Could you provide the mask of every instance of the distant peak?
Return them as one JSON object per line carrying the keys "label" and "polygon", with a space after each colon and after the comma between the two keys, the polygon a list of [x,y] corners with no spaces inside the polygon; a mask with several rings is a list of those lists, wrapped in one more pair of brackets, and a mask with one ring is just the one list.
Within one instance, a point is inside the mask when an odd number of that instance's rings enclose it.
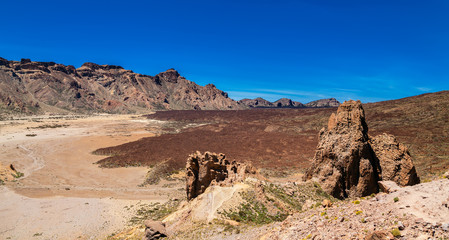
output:
{"label": "distant peak", "polygon": [[98,64],[90,62],[87,62],[81,65],[83,66],[81,67],[85,67],[95,70],[95,69],[99,69],[100,67]]}
{"label": "distant peak", "polygon": [[124,69],[123,67],[116,65],[110,65],[104,64],[106,65],[100,65],[95,63],[89,62],[87,62],[83,64],[82,67],[86,67],[91,69],[93,70],[102,69],[106,70],[115,69]]}
{"label": "distant peak", "polygon": [[164,73],[165,72],[178,73],[179,75],[178,71],[173,68],[170,68],[163,72]]}

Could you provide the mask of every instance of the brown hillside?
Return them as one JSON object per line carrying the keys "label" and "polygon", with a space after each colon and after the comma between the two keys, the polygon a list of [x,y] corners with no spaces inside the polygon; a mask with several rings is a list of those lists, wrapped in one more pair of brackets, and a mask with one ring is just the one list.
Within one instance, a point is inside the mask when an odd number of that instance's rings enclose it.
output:
{"label": "brown hillside", "polygon": [[[103,166],[109,167],[131,165],[153,165],[158,162],[168,159],[172,161],[174,168],[179,168],[183,166],[188,155],[196,151],[211,151],[225,153],[229,158],[252,162],[255,166],[280,171],[300,169],[308,166],[316,148],[318,131],[327,124],[327,120],[335,108],[311,109],[255,109],[239,111],[172,111],[158,112],[147,117],[154,119],[174,121],[185,124],[190,123],[210,123],[207,125],[188,128],[179,133],[163,135],[117,146],[98,150],[97,153],[105,153],[113,155],[98,162]],[[444,91],[391,101],[372,103],[364,105],[370,135],[377,135],[384,132],[394,135],[409,148],[419,175],[423,176],[440,172],[445,168],[449,167],[449,125],[448,121],[449,97],[449,91]]]}
{"label": "brown hillside", "polygon": [[85,63],[80,68],[49,62],[35,62],[28,59],[23,59],[19,62],[0,58],[0,114],[27,113],[25,114],[50,112],[54,113],[67,112],[87,113],[96,112],[119,113],[147,113],[152,110],[205,109],[218,109],[222,110],[235,109],[242,109],[246,107],[229,98],[227,94],[211,84],[200,86],[184,78],[175,69],[170,69],[155,76],[142,75],[123,68],[119,66],[109,65],[100,65],[93,63]]}

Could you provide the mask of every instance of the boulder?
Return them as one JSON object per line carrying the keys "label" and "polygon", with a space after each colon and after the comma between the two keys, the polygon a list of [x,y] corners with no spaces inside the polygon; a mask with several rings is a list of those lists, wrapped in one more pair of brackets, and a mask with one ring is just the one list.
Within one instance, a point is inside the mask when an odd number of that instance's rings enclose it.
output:
{"label": "boulder", "polygon": [[392,181],[396,182],[400,186],[404,186],[413,185],[419,183],[420,181],[408,150],[406,146],[398,142],[394,136],[390,134],[383,134],[375,137],[370,141],[371,145],[380,164],[381,170],[379,178],[385,181]]}
{"label": "boulder", "polygon": [[380,231],[375,231],[369,234],[365,237],[365,240],[393,240],[394,238],[394,237],[391,232],[390,232],[386,230],[382,230]]}
{"label": "boulder", "polygon": [[190,200],[196,197],[202,193],[212,184],[217,184],[222,186],[231,184],[235,182],[242,181],[249,175],[257,173],[256,169],[250,165],[239,163],[235,161],[230,162],[226,158],[224,154],[220,153],[219,154],[208,152],[203,153],[197,152],[190,155],[187,161],[186,168],[186,187],[187,199]]}
{"label": "boulder", "polygon": [[369,143],[368,131],[368,127],[365,120],[365,114],[360,101],[351,101],[346,102],[339,106],[336,114],[332,114],[329,119],[327,129],[323,128],[319,134],[319,142],[313,159],[312,166],[305,175],[306,179],[310,179],[316,177],[324,191],[333,196],[340,199],[348,197],[356,197],[363,196],[378,192],[378,174],[379,164]]}
{"label": "boulder", "polygon": [[398,191],[400,188],[396,182],[392,181],[379,181],[378,183],[381,191],[386,193],[390,193]]}
{"label": "boulder", "polygon": [[146,227],[145,229],[145,233],[144,240],[154,240],[163,238],[168,236],[167,233],[164,222],[150,220],[146,220],[144,223]]}

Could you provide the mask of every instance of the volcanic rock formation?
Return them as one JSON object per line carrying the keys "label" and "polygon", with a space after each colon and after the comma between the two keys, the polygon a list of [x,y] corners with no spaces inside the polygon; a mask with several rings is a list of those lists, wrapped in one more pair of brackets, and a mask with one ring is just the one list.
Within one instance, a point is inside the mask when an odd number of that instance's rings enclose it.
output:
{"label": "volcanic rock formation", "polygon": [[310,102],[304,105],[307,107],[338,107],[340,104],[340,102],[334,98],[331,98],[327,99],[322,99]]}
{"label": "volcanic rock formation", "polygon": [[337,198],[345,198],[349,196],[364,196],[378,191],[378,163],[369,144],[368,129],[365,119],[365,115],[360,101],[349,101],[339,106],[336,116],[333,113],[329,119],[327,130],[323,128],[319,134],[319,143],[314,158],[312,167],[307,174],[307,177],[317,176],[323,189],[331,195]]}
{"label": "volcanic rock formation", "polygon": [[[384,135],[375,138],[371,142],[368,133],[368,128],[365,118],[365,114],[360,101],[351,101],[346,102],[339,106],[336,114],[332,114],[329,119],[327,129],[323,128],[319,134],[319,143],[313,161],[312,166],[308,171],[306,175],[307,179],[317,177],[324,190],[331,195],[337,198],[355,197],[364,196],[378,192],[379,188],[378,181],[383,180],[391,180],[402,186],[407,185],[412,185],[419,182],[416,172],[407,149],[402,145],[398,144],[394,137],[388,135]],[[373,143],[375,151],[371,144]]]}
{"label": "volcanic rock formation", "polygon": [[230,162],[226,159],[225,155],[221,153],[219,154],[207,152],[203,154],[197,152],[190,155],[187,161],[186,168],[186,185],[187,199],[190,200],[196,197],[205,191],[207,187],[214,184],[218,184],[222,186],[234,183],[238,181],[243,181],[247,176],[257,173],[256,169],[250,165],[242,164],[235,161]]}
{"label": "volcanic rock formation", "polygon": [[211,84],[204,86],[200,86],[184,78],[176,70],[171,69],[153,76],[138,74],[115,65],[100,65],[93,63],[85,63],[80,68],[49,62],[34,62],[28,59],[22,59],[22,61],[9,61],[0,57],[0,111],[15,113],[72,112],[88,113],[93,112],[125,113],[142,112],[148,112],[148,110],[167,109],[177,110],[182,109],[242,109],[246,107],[229,98],[227,94]]}
{"label": "volcanic rock formation", "polygon": [[273,103],[276,107],[285,108],[301,107],[305,107],[304,106],[303,104],[299,102],[293,101],[291,99],[285,98],[281,98]]}
{"label": "volcanic rock formation", "polygon": [[243,99],[238,101],[239,103],[252,108],[267,108],[274,107],[274,104],[271,102],[259,97],[260,98],[250,99]]}
{"label": "volcanic rock formation", "polygon": [[337,107],[341,104],[334,98],[317,100],[306,104],[302,104],[301,102],[297,102],[287,98],[282,98],[274,102],[271,102],[259,97],[254,99],[243,99],[237,102],[243,105],[252,108],[302,108],[307,107],[314,108]]}
{"label": "volcanic rock formation", "polygon": [[400,186],[414,185],[420,182],[420,180],[418,176],[407,147],[402,144],[397,142],[396,138],[392,135],[388,134],[383,134],[377,136],[373,138],[370,142],[375,154],[379,161],[381,170],[380,174],[380,178],[384,181],[394,181]]}

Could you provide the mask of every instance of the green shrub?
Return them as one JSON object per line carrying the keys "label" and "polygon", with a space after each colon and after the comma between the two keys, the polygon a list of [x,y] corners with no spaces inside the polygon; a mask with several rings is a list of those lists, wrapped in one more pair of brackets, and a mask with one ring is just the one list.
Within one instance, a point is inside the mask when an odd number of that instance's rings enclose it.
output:
{"label": "green shrub", "polygon": [[398,196],[397,198],[396,196],[393,200],[395,201],[393,202],[398,202],[399,200]]}
{"label": "green shrub", "polygon": [[16,172],[16,174],[12,173],[11,174],[13,177],[18,178],[25,176],[24,175],[24,173],[20,172]]}
{"label": "green shrub", "polygon": [[399,229],[398,228],[394,228],[391,232],[394,237],[400,237],[401,235],[401,233]]}

